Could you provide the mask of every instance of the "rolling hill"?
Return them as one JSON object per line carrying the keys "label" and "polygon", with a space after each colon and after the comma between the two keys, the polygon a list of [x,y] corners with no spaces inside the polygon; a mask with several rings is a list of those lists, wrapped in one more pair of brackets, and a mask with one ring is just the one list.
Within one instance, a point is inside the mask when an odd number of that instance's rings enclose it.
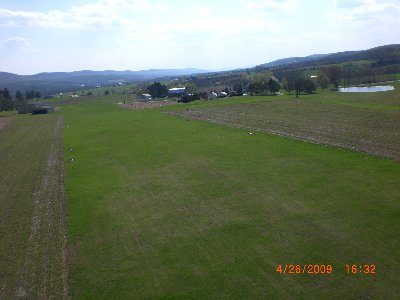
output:
{"label": "rolling hill", "polygon": [[[200,74],[211,73],[208,71],[196,69],[150,69],[152,70],[132,71],[116,71],[112,70],[100,71],[82,70],[84,71],[65,72],[41,73],[33,75],[18,75],[4,72],[0,72],[0,88],[8,88],[14,96],[17,90],[24,92],[26,90],[33,90],[38,91],[43,95],[49,95],[80,90],[83,85],[86,89],[98,86],[109,86],[121,83],[128,83],[148,81],[171,77],[176,77]],[[275,69],[317,67],[325,65],[364,60],[370,61],[374,67],[381,67],[391,65],[400,66],[400,44],[393,44],[360,51],[350,51],[327,54],[316,54],[304,57],[297,57],[285,58],[259,65],[245,71],[256,72],[262,70],[270,70]],[[215,72],[212,74],[231,74],[235,72],[242,72],[246,69],[241,69],[231,71]]]}
{"label": "rolling hill", "polygon": [[367,60],[375,62],[381,66],[400,63],[400,44],[395,44],[391,45],[386,45],[360,51],[348,51],[329,54],[316,54],[304,57],[294,57],[282,59],[260,65],[256,68],[264,68],[289,67],[302,67],[323,65],[340,63],[363,60]]}
{"label": "rolling hill", "polygon": [[83,86],[87,87],[108,86],[120,83],[137,82],[152,80],[157,78],[181,76],[203,73],[208,71],[194,69],[150,69],[152,70],[132,71],[116,71],[112,70],[100,71],[93,71],[89,70],[70,72],[60,72],[42,73],[31,75],[20,75],[4,72],[0,72],[0,89],[4,88],[8,88],[13,95],[18,90],[23,92],[26,90],[33,90],[38,91],[43,95],[49,95],[56,94],[60,92],[66,92],[78,90]]}

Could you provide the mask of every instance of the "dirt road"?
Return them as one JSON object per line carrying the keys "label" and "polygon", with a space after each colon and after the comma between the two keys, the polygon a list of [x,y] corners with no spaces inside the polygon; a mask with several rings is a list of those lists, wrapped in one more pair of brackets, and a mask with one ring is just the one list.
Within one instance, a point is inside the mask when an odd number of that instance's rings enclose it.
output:
{"label": "dirt road", "polygon": [[120,106],[125,109],[136,110],[148,109],[155,108],[164,107],[162,106],[176,105],[177,103],[176,101],[166,100],[159,100],[155,101],[149,101],[135,102],[131,102],[126,104],[122,104],[121,102]]}

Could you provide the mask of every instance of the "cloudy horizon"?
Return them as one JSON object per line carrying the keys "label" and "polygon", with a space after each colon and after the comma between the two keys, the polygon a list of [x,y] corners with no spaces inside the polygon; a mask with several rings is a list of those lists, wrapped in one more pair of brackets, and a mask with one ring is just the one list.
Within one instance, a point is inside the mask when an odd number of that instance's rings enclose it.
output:
{"label": "cloudy horizon", "polygon": [[45,1],[20,1],[0,0],[0,71],[26,75],[44,72],[64,72],[84,70],[130,70],[195,68],[209,70],[225,70],[253,66],[288,57],[331,53],[353,50],[362,50],[389,44],[398,44],[400,35],[400,0],[334,0],[313,2],[304,0],[230,0],[212,1],[176,0],[172,1],[148,0],[65,0],[61,2]]}

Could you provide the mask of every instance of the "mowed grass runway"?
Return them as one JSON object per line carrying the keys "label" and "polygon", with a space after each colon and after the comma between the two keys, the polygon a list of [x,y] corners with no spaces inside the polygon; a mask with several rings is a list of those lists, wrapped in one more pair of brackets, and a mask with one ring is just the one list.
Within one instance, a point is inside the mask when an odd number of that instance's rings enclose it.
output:
{"label": "mowed grass runway", "polygon": [[[396,299],[399,294],[400,168],[398,162],[336,148],[312,144],[270,134],[241,129],[168,115],[162,112],[173,107],[158,110],[128,111],[107,103],[64,106],[65,134],[66,192],[68,203],[68,238],[70,253],[70,290],[72,298],[109,299],[179,298],[192,299],[338,299]],[[282,274],[275,272],[279,264],[320,264],[333,266],[333,274]],[[376,264],[376,275],[346,274],[346,264]],[[178,108],[220,105],[235,102],[270,101],[271,97],[263,98],[240,98],[205,104],[192,103]],[[279,105],[279,99],[295,99],[287,96],[273,99]]]}

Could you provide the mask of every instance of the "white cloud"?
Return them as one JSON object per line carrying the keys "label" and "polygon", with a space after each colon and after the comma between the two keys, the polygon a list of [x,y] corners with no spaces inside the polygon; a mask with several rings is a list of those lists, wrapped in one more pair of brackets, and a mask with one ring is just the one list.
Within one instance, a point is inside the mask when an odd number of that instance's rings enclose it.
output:
{"label": "white cloud", "polygon": [[24,38],[20,37],[12,37],[14,38],[9,38],[4,40],[0,42],[0,49],[5,49],[10,51],[31,52],[35,52],[39,51],[30,43],[30,41]]}
{"label": "white cloud", "polygon": [[118,25],[123,26],[130,22],[130,20],[122,16],[122,14],[143,11],[165,11],[168,7],[163,4],[151,3],[144,0],[100,0],[91,4],[87,4],[79,6],[72,6],[68,11],[52,10],[46,13],[42,12],[24,11],[16,11],[0,8],[0,27],[27,27],[61,28],[77,29],[87,26],[97,26]]}
{"label": "white cloud", "polygon": [[[332,0],[333,8],[325,14],[325,19],[328,20],[324,26],[326,31],[331,33],[331,37],[332,41],[336,41],[339,46],[336,50],[345,49],[365,49],[381,45],[393,43],[398,43],[398,39],[400,35],[400,2],[389,0]],[[335,49],[333,46],[329,48]]]}
{"label": "white cloud", "polygon": [[342,9],[340,8],[342,8],[346,9],[355,7],[359,5],[358,2],[358,0],[333,0],[334,7]]}
{"label": "white cloud", "polygon": [[267,9],[286,10],[295,8],[297,0],[242,0],[243,5],[244,4],[247,9],[254,10]]}
{"label": "white cloud", "polygon": [[111,7],[118,8],[127,8],[135,10],[149,10],[156,6],[147,1],[143,0],[102,0],[98,2],[110,8]]}
{"label": "white cloud", "polygon": [[[199,12],[206,13],[210,20],[217,20],[218,26],[213,22],[208,22],[201,18],[176,20],[165,23],[156,21],[127,28],[119,33],[117,41],[126,46],[132,44],[132,48],[145,47],[150,44],[157,48],[157,44],[159,41],[163,43],[163,48],[168,47],[176,48],[181,47],[185,48],[201,46],[205,44],[214,45],[223,45],[232,44],[237,45],[242,42],[251,43],[254,36],[261,36],[266,37],[279,32],[279,24],[275,22],[269,21],[257,16],[252,15],[248,16],[243,16],[239,19],[226,16],[217,15],[210,11]],[[136,43],[140,40],[140,46]]]}
{"label": "white cloud", "polygon": [[[352,21],[356,23],[362,19],[371,18],[379,18],[387,16],[390,17],[396,14],[400,18],[400,4],[398,1],[384,0],[379,1],[375,0],[362,0],[352,1],[352,3],[342,3],[343,0],[335,0],[335,4],[338,9],[337,11],[327,14],[335,21]],[[346,4],[348,6],[343,6]]]}
{"label": "white cloud", "polygon": [[340,28],[342,32],[346,35],[352,34],[356,38],[363,38],[367,43],[367,39],[371,45],[381,40],[387,43],[394,42],[397,40],[400,35],[400,2],[388,0],[358,0],[350,6],[344,7],[339,3],[341,0],[333,2],[337,8],[327,14],[326,17],[329,21],[328,25],[332,28]]}
{"label": "white cloud", "polygon": [[[359,49],[363,49],[381,44],[395,43],[400,35],[400,0],[329,0],[325,1],[289,0],[213,0],[202,1],[122,0],[84,0],[71,7],[56,10],[57,5],[49,4],[50,9],[46,11],[13,10],[0,4],[0,53],[4,58],[2,63],[10,66],[22,56],[28,62],[30,55],[16,55],[24,51],[36,50],[32,45],[41,45],[40,53],[31,54],[31,66],[38,71],[65,68],[83,69],[88,68],[100,69],[109,68],[133,69],[155,67],[183,67],[192,66],[213,68],[257,64],[283,57]],[[20,35],[29,37],[32,42],[22,38],[1,41],[6,38]],[[21,70],[27,65],[21,62]],[[13,47],[19,51],[10,51]]]}

